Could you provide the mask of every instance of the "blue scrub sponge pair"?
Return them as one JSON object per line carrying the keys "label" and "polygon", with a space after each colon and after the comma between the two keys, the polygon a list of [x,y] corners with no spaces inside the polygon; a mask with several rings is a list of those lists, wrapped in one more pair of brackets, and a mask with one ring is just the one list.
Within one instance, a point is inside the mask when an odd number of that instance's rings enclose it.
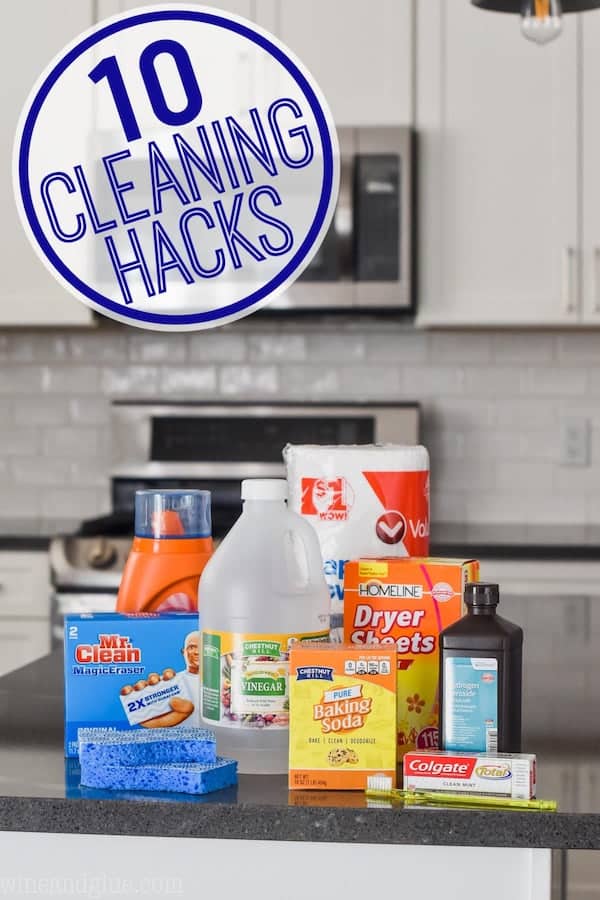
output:
{"label": "blue scrub sponge pair", "polygon": [[199,728],[163,728],[148,732],[140,730],[109,732],[98,729],[80,729],[78,735],[82,785],[111,790],[165,791],[204,794],[237,784],[237,762],[216,756],[215,733]]}
{"label": "blue scrub sponge pair", "polygon": [[191,727],[109,731],[99,728],[83,728],[78,730],[79,754],[80,763],[91,760],[100,765],[117,765],[132,766],[172,762],[213,763],[216,758],[216,740],[214,732],[206,729]]}

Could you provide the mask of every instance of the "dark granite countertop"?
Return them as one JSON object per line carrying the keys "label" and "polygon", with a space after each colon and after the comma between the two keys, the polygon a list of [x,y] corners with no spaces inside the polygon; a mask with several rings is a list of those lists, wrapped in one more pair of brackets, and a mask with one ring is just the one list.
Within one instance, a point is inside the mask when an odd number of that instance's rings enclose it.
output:
{"label": "dark granite countertop", "polygon": [[[288,792],[285,777],[240,776],[240,786],[202,798],[163,794],[119,794],[79,787],[77,761],[62,758],[62,656],[56,653],[0,679],[0,830],[13,831],[117,834],[309,841],[582,849],[600,849],[600,812],[578,814],[570,781],[550,752],[539,753],[540,795],[558,798],[562,811],[556,814],[492,810],[406,809],[392,805],[369,808],[362,793]],[[566,765],[589,765],[585,758],[571,755]]]}

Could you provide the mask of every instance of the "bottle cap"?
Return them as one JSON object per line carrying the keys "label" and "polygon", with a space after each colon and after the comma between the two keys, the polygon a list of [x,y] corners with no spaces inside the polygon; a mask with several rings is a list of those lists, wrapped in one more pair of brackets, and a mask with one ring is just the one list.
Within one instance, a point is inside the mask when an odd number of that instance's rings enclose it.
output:
{"label": "bottle cap", "polygon": [[287,483],[285,479],[247,479],[242,481],[241,486],[241,500],[285,501],[287,498]]}
{"label": "bottle cap", "polygon": [[135,492],[135,537],[156,539],[199,538],[207,538],[211,536],[211,496],[209,491],[199,490],[144,490]]}
{"label": "bottle cap", "polygon": [[466,583],[464,591],[464,600],[467,606],[472,607],[494,607],[498,605],[499,601],[499,584],[480,582],[478,583]]}

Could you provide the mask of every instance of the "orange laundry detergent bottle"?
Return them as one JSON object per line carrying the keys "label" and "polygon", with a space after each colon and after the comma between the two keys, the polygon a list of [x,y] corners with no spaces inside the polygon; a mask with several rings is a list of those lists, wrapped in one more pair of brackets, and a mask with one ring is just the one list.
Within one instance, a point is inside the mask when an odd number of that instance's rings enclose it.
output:
{"label": "orange laundry detergent bottle", "polygon": [[213,551],[211,531],[211,499],[209,491],[195,490],[145,490],[136,492],[134,539],[123,573],[117,599],[117,612],[126,613],[159,612],[192,612],[198,609],[198,584],[200,576]]}

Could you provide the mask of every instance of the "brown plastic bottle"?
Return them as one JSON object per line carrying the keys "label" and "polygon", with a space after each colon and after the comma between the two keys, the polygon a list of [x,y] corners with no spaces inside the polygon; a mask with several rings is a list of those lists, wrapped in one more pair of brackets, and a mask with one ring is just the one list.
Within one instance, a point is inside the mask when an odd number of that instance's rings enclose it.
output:
{"label": "brown plastic bottle", "polygon": [[440,748],[452,751],[517,753],[521,751],[521,715],[523,631],[520,627],[496,614],[499,598],[498,584],[482,583],[469,583],[465,586],[464,597],[468,612],[462,619],[445,629],[440,636]]}

